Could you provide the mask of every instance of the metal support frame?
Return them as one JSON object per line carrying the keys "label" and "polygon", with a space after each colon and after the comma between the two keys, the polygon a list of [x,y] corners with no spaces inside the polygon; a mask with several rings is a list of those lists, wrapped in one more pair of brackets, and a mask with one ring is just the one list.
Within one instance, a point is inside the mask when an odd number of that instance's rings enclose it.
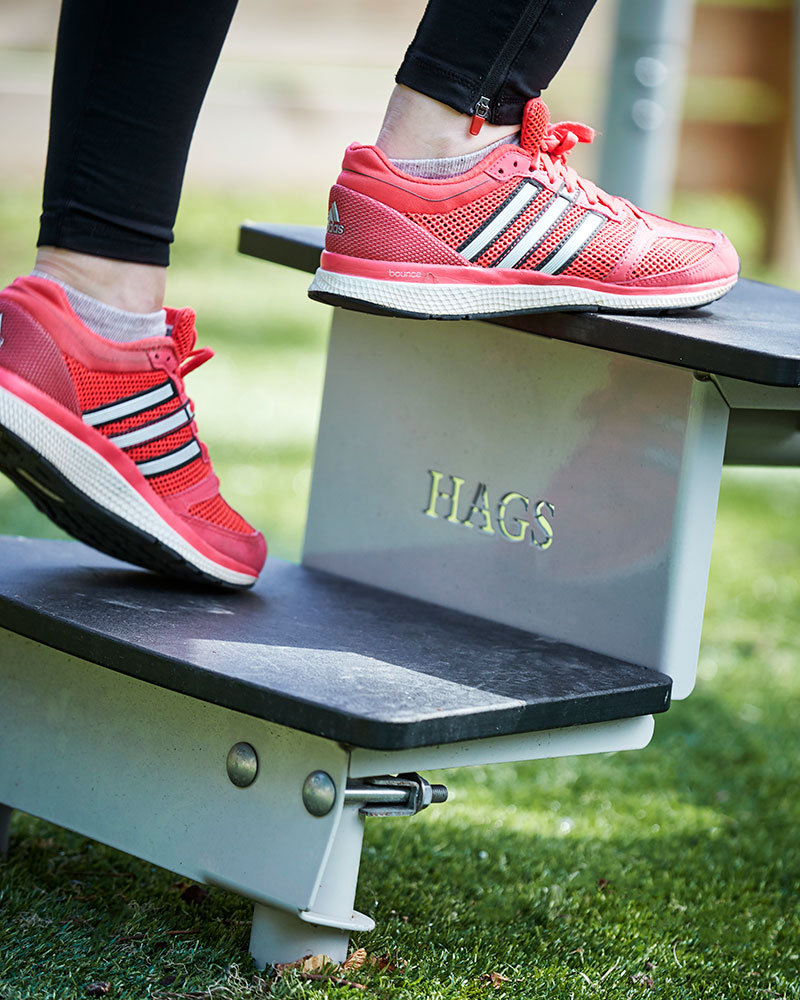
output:
{"label": "metal support frame", "polygon": [[[357,807],[343,808],[349,753],[331,741],[278,726],[152,685],[46,647],[7,631],[0,631],[0,687],[3,691],[3,723],[0,730],[0,801],[88,836],[193,879],[232,890],[259,904],[254,942],[260,956],[279,962],[296,959],[287,934],[270,950],[265,943],[263,906],[284,912],[282,926],[303,929],[312,915],[363,928],[349,911],[355,891],[361,826]],[[303,804],[302,787],[309,772],[325,771],[337,791],[329,813],[313,816]],[[229,777],[226,764],[230,748],[244,741],[258,754],[258,776],[246,787],[237,787]]]}
{"label": "metal support frame", "polygon": [[339,963],[347,957],[350,934],[357,931],[368,931],[374,928],[374,920],[353,910],[365,820],[356,805],[347,805],[343,811],[336,837],[320,880],[313,909],[293,914],[271,907],[256,904],[250,941],[250,952],[259,967],[309,955],[324,954]]}
{"label": "metal support frame", "polygon": [[[353,910],[364,824],[365,787],[385,800],[408,798],[413,779],[373,782],[363,780],[409,770],[601,752],[645,746],[654,730],[651,717],[396,752],[357,750],[178,694],[41,645],[7,630],[0,630],[0,688],[4,693],[4,716],[0,734],[0,803],[0,846],[13,808],[19,808],[198,881],[223,887],[252,900],[255,905],[249,949],[259,966],[322,953],[340,962],[346,955],[350,933],[372,929],[372,919]],[[333,790],[325,804],[303,798],[309,776],[323,774]],[[422,783],[419,806],[435,796]]]}

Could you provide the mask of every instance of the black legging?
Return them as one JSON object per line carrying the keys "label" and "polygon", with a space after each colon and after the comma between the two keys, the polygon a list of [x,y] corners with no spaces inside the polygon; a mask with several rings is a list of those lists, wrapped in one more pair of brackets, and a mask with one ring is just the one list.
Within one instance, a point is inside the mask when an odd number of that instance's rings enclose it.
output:
{"label": "black legging", "polygon": [[[216,0],[201,4],[184,0],[63,0],[58,39],[42,217],[38,243],[133,262],[166,265],[188,152],[198,113],[236,6],[236,0]],[[490,123],[519,123],[525,102],[547,86],[569,51],[595,0],[431,0],[396,78],[398,82],[467,114],[479,108]]]}

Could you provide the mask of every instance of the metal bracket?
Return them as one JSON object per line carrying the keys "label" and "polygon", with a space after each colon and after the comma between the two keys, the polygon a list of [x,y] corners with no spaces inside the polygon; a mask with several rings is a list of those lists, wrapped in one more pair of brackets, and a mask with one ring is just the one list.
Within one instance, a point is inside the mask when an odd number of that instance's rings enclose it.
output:
{"label": "metal bracket", "polygon": [[413,772],[393,776],[389,775],[362,779],[358,781],[348,781],[345,792],[344,805],[358,804],[360,816],[412,816],[426,808],[432,803],[442,803],[448,799],[448,791],[445,785],[439,784],[432,784],[418,774]]}

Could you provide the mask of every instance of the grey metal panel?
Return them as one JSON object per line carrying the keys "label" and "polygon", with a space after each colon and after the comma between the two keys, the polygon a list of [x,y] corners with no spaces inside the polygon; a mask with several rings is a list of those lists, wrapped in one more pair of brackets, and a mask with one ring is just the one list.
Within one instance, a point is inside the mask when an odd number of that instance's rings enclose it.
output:
{"label": "grey metal panel", "polygon": [[500,338],[490,325],[478,323],[441,324],[383,319],[338,310],[333,326],[304,557],[309,565],[591,648],[668,672],[685,695],[693,684],[728,409],[714,385],[682,370],[511,331]]}
{"label": "grey metal panel", "polygon": [[[315,768],[327,771],[340,789],[344,785],[349,755],[335,743],[281,727],[120,674],[0,629],[0,685],[3,717],[0,727],[0,802],[44,818],[199,881],[225,886],[255,900],[295,911],[313,906],[325,863],[341,818],[343,795],[327,817],[312,817],[303,807],[301,791],[304,779]],[[256,748],[260,763],[258,778],[247,788],[236,788],[225,773],[228,749],[242,740]]]}

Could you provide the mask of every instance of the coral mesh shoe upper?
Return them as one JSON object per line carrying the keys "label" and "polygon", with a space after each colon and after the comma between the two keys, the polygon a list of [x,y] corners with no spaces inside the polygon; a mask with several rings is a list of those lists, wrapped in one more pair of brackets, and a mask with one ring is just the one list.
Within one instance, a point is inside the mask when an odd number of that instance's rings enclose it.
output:
{"label": "coral mesh shoe upper", "polygon": [[73,312],[61,287],[50,281],[31,277],[17,279],[0,297],[0,466],[51,518],[75,536],[115,556],[171,575],[239,586],[252,585],[265,561],[266,547],[262,536],[223,500],[206,448],[198,438],[192,403],[184,391],[183,378],[213,355],[209,348],[195,349],[194,313],[189,309],[165,311],[172,335],[127,343],[109,342],[86,327]]}
{"label": "coral mesh shoe upper", "polygon": [[546,105],[537,98],[526,106],[520,145],[507,144],[494,149],[470,172],[444,180],[412,177],[401,172],[376,147],[355,145],[347,149],[341,175],[331,191],[325,253],[310,292],[312,297],[339,304],[426,316],[485,315],[564,308],[639,310],[697,306],[721,296],[737,281],[739,258],[723,233],[675,224],[638,209],[625,199],[609,195],[578,175],[565,159],[577,143],[591,141],[594,130],[577,123],[550,124]]}

